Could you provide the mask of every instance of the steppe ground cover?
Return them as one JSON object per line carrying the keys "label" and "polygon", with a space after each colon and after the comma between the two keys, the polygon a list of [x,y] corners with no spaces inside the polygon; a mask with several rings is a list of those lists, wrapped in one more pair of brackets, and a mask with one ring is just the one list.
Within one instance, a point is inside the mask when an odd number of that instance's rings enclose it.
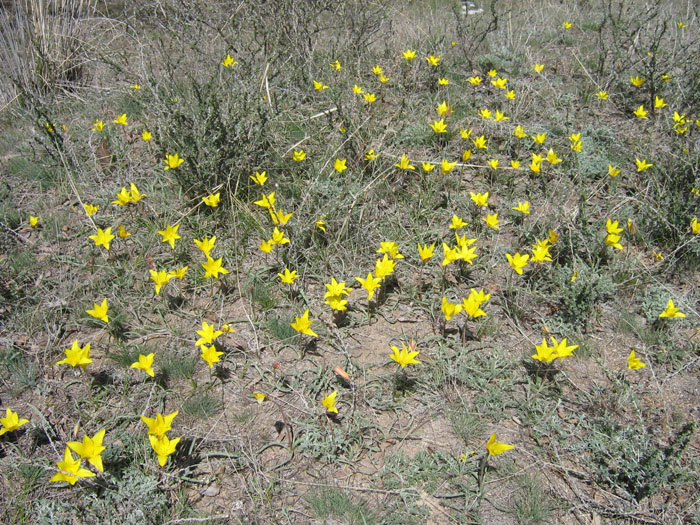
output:
{"label": "steppe ground cover", "polygon": [[698,299],[700,238],[700,19],[696,2],[484,0],[481,15],[462,17],[460,2],[407,0],[124,2],[26,0],[1,12],[0,263],[0,468],[3,523],[699,523],[700,442],[695,426],[699,411]]}

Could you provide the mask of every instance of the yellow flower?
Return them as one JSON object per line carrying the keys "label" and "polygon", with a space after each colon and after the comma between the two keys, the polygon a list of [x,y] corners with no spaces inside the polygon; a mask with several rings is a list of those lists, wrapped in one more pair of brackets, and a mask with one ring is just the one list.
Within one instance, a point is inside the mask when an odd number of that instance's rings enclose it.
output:
{"label": "yellow flower", "polygon": [[499,89],[507,89],[507,81],[509,81],[505,78],[495,78],[497,79],[491,81],[491,84],[495,87]]}
{"label": "yellow flower", "polygon": [[422,170],[427,173],[432,172],[435,167],[435,165],[434,165],[429,162],[422,162],[421,165]]}
{"label": "yellow flower", "polygon": [[535,63],[533,67],[534,72],[539,73],[541,73],[542,72],[544,68],[544,64],[541,64]]}
{"label": "yellow flower", "polygon": [[488,73],[487,73],[489,77],[494,78],[498,76],[498,74],[497,70],[493,69],[489,70]]}
{"label": "yellow flower", "polygon": [[497,109],[495,113],[494,120],[495,122],[499,122],[505,120],[509,120],[509,117],[505,116],[505,115],[502,111],[498,110]]}
{"label": "yellow flower", "polygon": [[334,69],[339,72],[342,70],[342,67],[339,61],[340,60],[335,60],[335,61],[330,63],[330,66]]}
{"label": "yellow flower", "polygon": [[84,311],[89,315],[106,323],[109,323],[108,310],[108,303],[106,298],[104,298],[100,305],[93,303],[93,309]]}
{"label": "yellow flower", "polygon": [[514,90],[510,90],[505,93],[505,97],[509,99],[510,100],[514,100],[516,97],[515,92]]}
{"label": "yellow flower", "polygon": [[206,197],[202,197],[202,200],[204,204],[210,207],[216,207],[219,205],[220,199],[220,192],[215,193],[217,194],[210,194]]}
{"label": "yellow flower", "polygon": [[179,167],[184,161],[184,159],[180,158],[177,152],[173,155],[166,154],[166,158],[164,160],[165,164],[164,170],[175,169]]}
{"label": "yellow flower", "polygon": [[403,153],[401,158],[399,162],[396,164],[394,166],[402,170],[414,170],[415,168],[414,166],[410,164],[410,162],[405,153]]}
{"label": "yellow flower", "polygon": [[696,217],[693,217],[693,218],[690,223],[691,232],[696,235],[700,233],[700,223]]}
{"label": "yellow flower", "polygon": [[137,91],[141,89],[140,85],[136,84],[134,84],[129,87],[134,91]]}
{"label": "yellow flower", "polygon": [[25,419],[19,419],[19,415],[8,407],[6,409],[6,414],[4,418],[0,418],[0,425],[2,425],[2,428],[0,428],[0,436],[6,433],[15,431],[20,427],[29,422],[29,420]]}
{"label": "yellow flower", "polygon": [[335,405],[338,392],[337,390],[324,397],[322,401],[322,406],[329,412],[337,414],[338,410]]}
{"label": "yellow flower", "polygon": [[429,246],[428,247],[427,242],[423,247],[418,242],[418,248],[419,256],[424,264],[429,261],[434,255],[435,243],[434,243]]}
{"label": "yellow flower", "polygon": [[481,136],[477,137],[474,139],[472,141],[474,145],[477,149],[487,149],[487,140],[485,136],[481,135]]}
{"label": "yellow flower", "polygon": [[643,105],[640,105],[634,112],[634,113],[638,118],[643,119],[647,119],[647,114],[648,112],[644,109]]}
{"label": "yellow flower", "polygon": [[329,88],[329,86],[324,84],[323,83],[319,81],[313,80],[313,85],[315,90],[318,91],[322,91]]}
{"label": "yellow flower", "polygon": [[516,448],[512,445],[498,442],[496,439],[496,433],[493,433],[490,438],[486,446],[486,448],[490,455],[493,456],[499,455],[508,450]]}
{"label": "yellow flower", "polygon": [[93,216],[99,209],[99,205],[95,206],[90,204],[84,203],[83,206],[85,211],[88,216]]}
{"label": "yellow flower", "polygon": [[215,345],[205,346],[207,345],[200,345],[201,352],[201,356],[204,361],[208,364],[209,368],[213,368],[215,363],[220,362],[220,356],[224,354],[224,352],[218,351]]}
{"label": "yellow flower", "polygon": [[436,67],[439,63],[441,59],[441,55],[435,56],[432,54],[425,58],[429,65]]}
{"label": "yellow flower", "polygon": [[416,51],[415,50],[407,49],[407,50],[403,52],[403,57],[408,61],[410,61],[414,59],[416,55]]}
{"label": "yellow flower", "polygon": [[259,392],[254,392],[253,395],[259,404],[262,404],[268,396],[266,394]]}
{"label": "yellow flower", "polygon": [[126,126],[127,124],[128,126],[128,118],[126,113],[119,115],[114,121],[113,119],[113,123]]}
{"label": "yellow flower", "polygon": [[289,243],[290,241],[287,237],[286,239],[284,232],[280,230],[275,226],[272,236],[271,243],[275,245],[281,245]]}
{"label": "yellow flower", "polygon": [[440,119],[439,121],[434,121],[430,126],[434,131],[437,134],[446,133],[447,129],[444,119]]}
{"label": "yellow flower", "polygon": [[141,136],[143,141],[149,141],[152,139],[152,135],[149,131],[145,130],[144,130]]}
{"label": "yellow flower", "polygon": [[101,120],[96,120],[93,124],[93,130],[98,131],[98,132],[103,130],[104,126],[104,122]]}
{"label": "yellow flower", "polygon": [[484,194],[480,193],[475,193],[470,191],[470,197],[473,202],[478,206],[482,206],[484,207],[488,206],[489,191]]}
{"label": "yellow flower", "polygon": [[347,159],[340,159],[336,158],[334,162],[334,168],[336,172],[341,173],[347,169],[346,163]]}
{"label": "yellow flower", "polygon": [[461,218],[455,214],[453,214],[451,221],[451,225],[448,227],[451,229],[460,229],[466,226],[467,224],[468,223],[464,222],[462,218]]}
{"label": "yellow flower", "polygon": [[173,277],[170,273],[165,270],[156,271],[152,269],[149,270],[151,279],[155,284],[155,292],[158,296],[162,287],[168,283]]}
{"label": "yellow flower", "polygon": [[138,360],[130,365],[130,368],[138,369],[142,370],[147,373],[150,377],[154,377],[154,371],[152,367],[154,360],[154,353],[151,353],[147,355],[140,354],[138,357]]}
{"label": "yellow flower", "polygon": [[487,108],[485,108],[480,111],[480,113],[481,117],[485,119],[492,119],[492,115],[490,110]]}
{"label": "yellow flower", "polygon": [[370,271],[365,279],[358,277],[354,278],[363,285],[362,286],[368,293],[368,301],[372,300],[375,290],[380,287],[381,280],[379,278],[373,277]]}
{"label": "yellow flower", "polygon": [[538,144],[543,144],[546,139],[546,133],[539,133],[537,134],[532,136],[533,141]]}
{"label": "yellow flower", "polygon": [[295,322],[289,325],[298,332],[313,337],[317,337],[317,334],[310,329],[310,327],[314,320],[309,320],[309,311],[307,308],[301,317],[295,316]]}
{"label": "yellow flower", "polygon": [[495,159],[490,159],[492,160],[488,160],[487,163],[491,168],[495,170],[497,169],[499,164],[499,160]]}
{"label": "yellow flower", "polygon": [[445,175],[449,174],[456,165],[458,161],[450,162],[445,159],[443,159],[441,163],[441,173]]}
{"label": "yellow flower", "polygon": [[66,357],[62,360],[56,363],[56,365],[67,364],[73,367],[79,366],[84,370],[86,369],[87,365],[93,362],[90,358],[90,343],[86,344],[83,348],[79,347],[78,339],[74,340],[70,349],[65,349],[65,353]]}
{"label": "yellow flower", "polygon": [[436,110],[440,116],[449,116],[452,112],[452,107],[447,105],[446,101],[441,102],[436,108]]}
{"label": "yellow flower", "polygon": [[306,159],[306,154],[304,150],[295,150],[293,153],[292,158],[295,162],[300,162]]}
{"label": "yellow flower", "polygon": [[567,21],[563,21],[562,24],[563,28],[565,29],[569,29],[573,26],[572,25],[571,23]]}
{"label": "yellow flower", "polygon": [[464,128],[460,128],[460,137],[465,140],[469,139],[473,131],[473,130],[469,128],[465,129]]}
{"label": "yellow flower", "polygon": [[285,267],[283,274],[279,273],[277,274],[282,282],[288,284],[294,284],[294,281],[299,277],[296,270],[291,271]]}
{"label": "yellow flower", "polygon": [[636,357],[634,349],[632,350],[627,358],[628,369],[634,370],[643,368],[647,365],[641,361],[641,358]]}
{"label": "yellow flower", "polygon": [[512,208],[513,210],[518,211],[524,214],[530,214],[530,205],[529,201],[524,201],[526,202],[518,202],[517,206]]}
{"label": "yellow flower", "polygon": [[523,268],[527,266],[530,256],[527,254],[522,255],[518,252],[515,253],[517,254],[513,255],[506,253],[506,257],[509,263],[516,273],[522,276],[523,272]]}
{"label": "yellow flower", "polygon": [[397,346],[391,345],[392,353],[389,357],[396,362],[404,369],[409,364],[420,364],[421,362],[415,359],[420,352],[421,351],[413,350],[415,347],[415,342],[411,341],[409,345],[411,352],[402,342],[400,350]]}
{"label": "yellow flower", "polygon": [[322,219],[320,219],[315,222],[315,227],[324,232],[326,232],[326,224],[324,220]]}
{"label": "yellow flower", "polygon": [[562,162],[562,161],[551,148],[550,148],[546,157],[546,160],[552,165],[554,165]]}
{"label": "yellow flower", "polygon": [[273,249],[275,245],[273,244],[271,240],[263,240],[260,245],[257,246],[265,253],[270,253]]}
{"label": "yellow flower", "polygon": [[396,263],[394,259],[389,258],[388,254],[384,254],[383,259],[377,259],[375,262],[375,276],[380,279],[383,280],[393,274]]}
{"label": "yellow flower", "polygon": [[376,101],[376,95],[371,93],[365,93],[363,96],[366,102],[370,104]]}
{"label": "yellow flower", "polygon": [[518,160],[512,160],[511,159],[510,164],[513,169],[519,169],[521,165],[521,162]]}
{"label": "yellow flower", "polygon": [[438,79],[438,85],[443,86],[445,86],[449,85],[449,79],[442,77]]}
{"label": "yellow flower", "polygon": [[608,174],[610,177],[614,177],[618,176],[621,172],[621,170],[611,164],[609,164],[608,170]]}
{"label": "yellow flower", "polygon": [[608,234],[605,239],[605,243],[612,247],[617,249],[622,250],[624,249],[623,245],[619,242],[621,238],[619,235],[615,234]]}
{"label": "yellow flower", "polygon": [[462,161],[465,162],[469,161],[471,159],[472,153],[471,149],[466,149],[462,154]]}
{"label": "yellow flower", "polygon": [[175,241],[182,237],[177,233],[180,225],[178,224],[174,226],[166,225],[166,230],[159,230],[158,232],[162,237],[162,242],[166,242],[170,244],[171,247],[174,251],[175,245]]}
{"label": "yellow flower", "polygon": [[121,225],[120,224],[118,232],[118,236],[122,239],[124,239],[132,235],[123,227],[125,226]]}
{"label": "yellow flower", "polygon": [[391,79],[382,74],[378,76],[379,82],[383,84],[388,82]]}
{"label": "yellow flower", "polygon": [[645,82],[645,78],[644,77],[634,76],[635,77],[630,77],[630,81],[635,87],[639,87]]}
{"label": "yellow flower", "polygon": [[356,84],[353,87],[353,93],[356,94],[363,94],[363,88],[362,88]]}
{"label": "yellow flower", "polygon": [[602,90],[597,93],[596,92],[596,97],[603,101],[608,100],[608,92]]}
{"label": "yellow flower", "polygon": [[383,70],[381,66],[377,65],[376,65],[372,68],[372,72],[377,76],[383,74]]}
{"label": "yellow flower", "polygon": [[656,96],[655,98],[655,102],[654,106],[656,109],[660,109],[666,107],[667,105],[663,98]]}
{"label": "yellow flower", "polygon": [[687,25],[682,21],[677,21],[677,25],[678,29],[682,29],[687,27]]}
{"label": "yellow flower", "polygon": [[635,160],[637,168],[637,172],[641,172],[653,166],[653,164],[647,162],[646,159],[642,160],[635,158]]}
{"label": "yellow flower", "polygon": [[686,317],[685,314],[679,311],[679,308],[675,307],[673,300],[670,298],[665,309],[659,316],[659,318],[682,318]]}
{"label": "yellow flower", "polygon": [[495,214],[486,215],[488,216],[482,219],[486,222],[486,223],[488,227],[495,229],[500,229],[498,217],[498,213],[493,213]]}
{"label": "yellow flower", "polygon": [[524,129],[521,125],[517,125],[514,131],[514,135],[518,138],[524,138],[528,136]]}
{"label": "yellow flower", "polygon": [[454,316],[458,314],[462,311],[463,305],[456,303],[451,303],[447,298],[443,296],[441,310],[445,317],[446,321],[449,321]]}
{"label": "yellow flower", "polygon": [[278,209],[275,214],[272,209],[269,209],[270,215],[272,220],[274,224],[279,225],[283,225],[288,223],[294,212],[292,212],[285,214],[282,209]]}
{"label": "yellow flower", "polygon": [[473,76],[468,79],[468,80],[472,85],[477,86],[482,83],[482,78],[478,76]]}
{"label": "yellow flower", "polygon": [[374,149],[370,149],[365,153],[364,158],[365,161],[370,161],[378,157],[378,155],[375,151]]}
{"label": "yellow flower", "polygon": [[88,237],[94,241],[96,246],[104,246],[105,250],[109,250],[111,241],[116,237],[111,234],[111,227],[109,227],[104,230],[98,227],[96,234]]}
{"label": "yellow flower", "polygon": [[203,278],[213,277],[217,279],[219,278],[219,274],[227,274],[230,272],[222,266],[222,258],[217,259],[215,260],[209,256],[207,256],[207,262],[201,264],[205,271]]}
{"label": "yellow flower", "polygon": [[116,196],[116,200],[111,202],[113,204],[123,206],[125,206],[131,202],[132,198],[130,192],[128,192],[124,186],[121,190]]}
{"label": "yellow flower", "polygon": [[202,240],[194,239],[194,241],[198,248],[207,256],[209,256],[212,249],[214,249],[216,242],[216,236],[209,237],[205,236]]}
{"label": "yellow flower", "polygon": [[224,59],[221,63],[224,67],[229,68],[230,68],[237,64],[236,60],[228,53]]}

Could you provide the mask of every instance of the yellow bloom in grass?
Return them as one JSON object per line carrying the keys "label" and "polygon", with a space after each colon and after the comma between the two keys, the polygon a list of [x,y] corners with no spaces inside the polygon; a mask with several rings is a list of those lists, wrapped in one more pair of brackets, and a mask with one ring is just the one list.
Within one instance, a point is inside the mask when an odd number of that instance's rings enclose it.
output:
{"label": "yellow bloom in grass", "polygon": [[471,158],[472,153],[471,149],[468,149],[464,151],[462,155],[462,161],[464,162],[468,162]]}
{"label": "yellow bloom in grass", "polygon": [[205,271],[203,278],[213,277],[217,279],[219,278],[219,274],[227,274],[230,272],[222,266],[222,258],[217,259],[215,260],[209,256],[207,256],[207,262],[201,264]]}
{"label": "yellow bloom in grass", "polygon": [[327,225],[323,219],[320,219],[315,222],[316,229],[317,228],[325,233],[326,231],[326,227]]}
{"label": "yellow bloom in grass", "polygon": [[217,351],[215,344],[210,346],[201,345],[201,356],[204,361],[208,364],[209,368],[213,368],[215,363],[220,362],[220,356],[224,354],[224,352]]}
{"label": "yellow bloom in grass", "polygon": [[365,153],[364,158],[365,161],[370,161],[378,157],[378,155],[375,151],[374,149],[370,149]]}
{"label": "yellow bloom in grass", "polygon": [[95,318],[101,320],[106,323],[109,323],[108,312],[108,305],[106,297],[99,305],[93,302],[93,309],[89,310],[86,310],[86,313]]}
{"label": "yellow bloom in grass", "polygon": [[221,331],[224,333],[234,333],[237,331],[231,327],[230,324],[226,323],[221,326]]}
{"label": "yellow bloom in grass", "polygon": [[268,395],[261,392],[254,392],[253,395],[256,400],[257,400],[258,404],[262,404],[268,396],[266,396]]}
{"label": "yellow bloom in grass", "polygon": [[269,253],[273,250],[275,245],[273,244],[271,240],[263,240],[260,245],[257,246],[265,253]]}
{"label": "yellow bloom in grass", "polygon": [[432,172],[435,167],[435,165],[430,163],[431,162],[422,162],[421,165],[422,170],[426,173]]}
{"label": "yellow bloom in grass", "polygon": [[497,70],[493,69],[489,70],[488,73],[487,73],[489,77],[494,78],[498,76],[498,74]]}
{"label": "yellow bloom in grass", "polygon": [[423,247],[418,242],[417,249],[418,247],[419,256],[424,264],[429,261],[434,255],[435,243],[434,243],[429,246],[428,247],[427,242]]}
{"label": "yellow bloom in grass", "polygon": [[617,249],[622,250],[624,249],[623,245],[619,242],[621,239],[620,235],[614,234],[608,234],[605,239],[606,244],[607,244],[612,247]]}
{"label": "yellow bloom in grass", "polygon": [[334,60],[336,61],[330,63],[331,68],[332,68],[339,72],[342,70],[342,67],[339,61],[340,60]]}
{"label": "yellow bloom in grass", "polygon": [[154,377],[153,362],[154,364],[154,353],[151,353],[147,355],[140,354],[137,361],[131,364],[130,367],[131,368],[142,370],[146,373],[151,377]]}
{"label": "yellow bloom in grass", "polygon": [[440,55],[435,56],[432,54],[425,58],[429,65],[436,67],[439,63],[441,59]]}
{"label": "yellow bloom in grass", "polygon": [[285,214],[282,209],[278,209],[275,213],[270,208],[269,212],[272,220],[274,224],[279,225],[284,225],[288,223],[294,213],[292,212]]}
{"label": "yellow bloom in grass", "polygon": [[575,142],[570,145],[570,146],[573,151],[580,152],[582,151],[582,141],[579,140],[578,142]]}
{"label": "yellow bloom in grass", "polygon": [[693,217],[693,218],[690,223],[691,232],[696,235],[700,233],[700,223],[696,217]]}
{"label": "yellow bloom in grass", "polygon": [[93,216],[99,209],[99,205],[95,206],[87,203],[83,205],[85,211],[88,216]]}
{"label": "yellow bloom in grass", "polygon": [[519,169],[521,165],[521,162],[518,160],[511,160],[510,162],[511,168],[515,169]]}
{"label": "yellow bloom in grass", "polygon": [[215,325],[213,324],[208,324],[205,320],[202,323],[202,329],[195,332],[201,337],[195,342],[195,346],[202,346],[206,344],[211,344],[224,333],[223,330],[216,330]]}
{"label": "yellow bloom in grass", "polygon": [[349,295],[351,288],[347,287],[345,282],[339,282],[333,277],[330,284],[325,284],[327,291],[324,296],[324,298],[335,297],[343,295]]}
{"label": "yellow bloom in grass", "polygon": [[562,161],[553,150],[553,149],[550,148],[546,157],[546,160],[552,165],[554,165],[562,162]]}
{"label": "yellow bloom in grass", "polygon": [[539,73],[541,73],[542,72],[544,68],[544,64],[541,64],[535,63],[533,67],[534,72]]}
{"label": "yellow bloom in grass", "polygon": [[71,485],[73,485],[77,482],[79,478],[86,477],[95,477],[94,473],[86,469],[80,467],[81,461],[80,459],[74,459],[68,447],[65,448],[63,461],[57,462],[57,466],[60,472],[57,473],[48,481],[53,482],[59,482],[63,481],[67,482]]}
{"label": "yellow bloom in grass", "polygon": [[687,27],[687,26],[684,22],[680,21],[678,21],[677,24],[678,29],[682,29]]}
{"label": "yellow bloom in grass", "polygon": [[528,136],[524,129],[522,125],[517,125],[514,131],[514,135],[519,138],[524,138]]}
{"label": "yellow bloom in grass", "polygon": [[136,91],[137,91],[141,89],[141,86],[137,84],[134,84],[129,87],[133,90]]}
{"label": "yellow bloom in grass", "polygon": [[477,86],[481,84],[482,80],[483,79],[479,76],[473,76],[468,79],[468,80],[472,85]]}
{"label": "yellow bloom in grass", "polygon": [[518,252],[515,253],[517,254],[513,255],[506,253],[506,257],[509,263],[514,270],[517,274],[522,275],[523,273],[523,269],[527,266],[530,256],[526,254],[522,255]]}
{"label": "yellow bloom in grass", "polygon": [[122,239],[124,239],[132,235],[123,227],[125,226],[121,225],[120,224],[118,232],[118,236]]}
{"label": "yellow bloom in grass", "polygon": [[661,109],[669,105],[665,102],[663,98],[656,96],[655,99],[655,103],[654,105],[655,109]]}
{"label": "yellow bloom in grass", "polygon": [[488,204],[489,192],[483,193],[485,194],[479,193],[475,193],[470,191],[470,197],[473,202],[478,206],[486,207]]}
{"label": "yellow bloom in grass", "polygon": [[481,117],[488,120],[488,119],[493,119],[491,111],[487,108],[483,108],[485,109],[480,110],[480,113]]}
{"label": "yellow bloom in grass", "polygon": [[627,359],[628,370],[629,369],[633,370],[640,369],[646,366],[646,364],[642,362],[641,358],[636,357],[634,349],[633,351],[632,349]]}
{"label": "yellow bloom in grass", "polygon": [[463,221],[464,220],[455,214],[453,214],[449,228],[452,229],[459,229],[464,227],[468,224],[467,223]]}
{"label": "yellow bloom in grass", "polygon": [[110,243],[115,237],[111,232],[111,227],[109,227],[104,230],[98,227],[96,234],[88,237],[94,241],[96,246],[103,246],[106,250],[110,250]]}
{"label": "yellow bloom in grass", "polygon": [[415,166],[411,165],[409,159],[407,158],[405,153],[403,153],[401,158],[399,162],[396,164],[394,166],[402,170],[415,170]]}
{"label": "yellow bloom in grass", "polygon": [[268,196],[263,193],[261,199],[252,203],[269,210],[273,210],[276,202],[275,196],[275,192],[271,192]]}
{"label": "yellow bloom in grass", "polygon": [[618,176],[621,172],[621,170],[617,167],[616,167],[611,164],[609,164],[608,170],[608,174],[610,177],[614,177]]}
{"label": "yellow bloom in grass", "polygon": [[295,280],[299,277],[296,270],[290,271],[286,266],[283,273],[279,273],[277,274],[282,282],[288,284],[294,284]]}
{"label": "yellow bloom in grass", "polygon": [[378,77],[378,79],[382,84],[387,83],[390,79],[390,78],[385,76],[384,74],[380,74]]}
{"label": "yellow bloom in grass", "polygon": [[490,159],[492,160],[488,160],[487,163],[491,168],[495,170],[497,169],[499,164],[499,160],[495,159]]}
{"label": "yellow bloom in grass", "polygon": [[566,29],[570,29],[572,27],[572,23],[571,23],[567,21],[563,21],[562,24],[563,28]]}
{"label": "yellow bloom in grass", "polygon": [[551,254],[549,252],[550,246],[548,240],[540,241],[538,240],[536,244],[532,245],[532,257],[531,261],[534,263],[547,262],[552,262]]}
{"label": "yellow bloom in grass", "polygon": [[477,149],[487,149],[487,140],[485,136],[481,135],[481,136],[477,137],[474,139],[472,141],[474,145]]}
{"label": "yellow bloom in grass", "polygon": [[462,139],[467,140],[470,138],[473,131],[471,128],[460,128],[460,136]]}
{"label": "yellow bloom in grass", "polygon": [[145,130],[144,130],[141,135],[142,140],[146,141],[150,141],[152,139],[152,135],[149,131]]}
{"label": "yellow bloom in grass", "polygon": [[405,257],[400,253],[398,244],[394,241],[390,241],[386,242],[382,241],[380,244],[380,248],[375,252],[381,254],[385,253],[389,255],[393,259],[402,259]]}
{"label": "yellow bloom in grass", "polygon": [[313,80],[313,85],[315,90],[318,91],[322,91],[329,88],[329,86],[319,81]]}
{"label": "yellow bloom in grass", "polygon": [[670,298],[665,309],[659,316],[659,318],[683,318],[687,316],[678,310],[680,309],[675,306],[673,300]]}
{"label": "yellow bloom in grass", "polygon": [[15,431],[20,427],[29,422],[29,420],[25,419],[19,419],[18,413],[14,412],[8,407],[6,410],[6,414],[4,418],[0,418],[0,424],[3,428],[0,428],[0,436],[6,433]]}
{"label": "yellow bloom in grass", "polygon": [[491,83],[493,86],[499,89],[503,89],[503,90],[507,89],[507,79],[505,78],[497,78],[493,80],[492,79]]}
{"label": "yellow bloom in grass", "polygon": [[462,311],[462,304],[456,303],[452,303],[443,295],[441,310],[445,317],[446,321],[450,321],[452,317],[458,314]]}
{"label": "yellow bloom in grass", "polygon": [[524,214],[530,214],[530,205],[529,201],[521,202],[519,201],[517,206],[512,208],[514,210],[520,212]]}
{"label": "yellow bloom in grass", "polygon": [[481,305],[488,301],[492,295],[486,294],[482,288],[478,293],[472,288],[468,297],[469,298],[463,298],[463,305],[462,303],[463,310],[467,316],[474,318],[483,317],[488,315],[481,309]]}
{"label": "yellow bloom in grass", "polygon": [[311,330],[310,327],[314,320],[309,320],[309,311],[307,308],[301,317],[295,316],[295,322],[289,324],[291,327],[298,332],[313,337],[318,337],[316,333]]}
{"label": "yellow bloom in grass", "polygon": [[531,136],[534,142],[538,144],[543,144],[546,139],[546,133],[539,133]]}
{"label": "yellow bloom in grass", "polygon": [[164,160],[165,165],[163,170],[177,169],[184,161],[184,159],[179,157],[178,153],[173,154],[175,155],[166,154],[166,158]]}
{"label": "yellow bloom in grass", "polygon": [[176,268],[178,269],[169,272],[169,274],[172,278],[176,278],[180,280],[184,278],[189,267],[186,265],[187,266]]}
{"label": "yellow bloom in grass", "polygon": [[329,412],[336,414],[339,412],[335,405],[338,392],[337,390],[324,397],[322,401],[322,406]]}
{"label": "yellow bloom in grass", "polygon": [[577,349],[580,346],[578,345],[567,346],[567,338],[565,338],[559,343],[555,337],[551,337],[552,345],[552,355],[556,358],[561,358],[571,356],[573,355],[573,350]]}
{"label": "yellow bloom in grass", "polygon": [[151,280],[155,282],[155,292],[158,296],[162,287],[168,283],[173,277],[170,273],[165,270],[161,270],[157,272],[151,269],[150,272],[150,276]]}
{"label": "yellow bloom in grass", "polygon": [[579,275],[578,271],[574,271],[571,276],[570,278],[570,282],[575,282]]}
{"label": "yellow bloom in grass", "polygon": [[514,90],[510,90],[505,93],[505,97],[509,99],[510,100],[514,100],[516,97],[515,92]]}
{"label": "yellow bloom in grass", "polygon": [[612,221],[612,220],[608,218],[606,224],[606,230],[608,234],[617,234],[622,232],[623,230],[624,229],[619,227],[619,221]]}
{"label": "yellow bloom in grass", "polygon": [[509,117],[505,116],[505,114],[499,110],[496,110],[495,114],[494,119],[495,122],[499,122],[505,120],[509,120]]}
{"label": "yellow bloom in grass", "polygon": [[534,173],[540,173],[541,169],[541,161],[539,161],[533,160],[529,166],[531,171]]}
{"label": "yellow bloom in grass", "polygon": [[125,187],[122,187],[121,191],[116,195],[116,200],[112,201],[112,204],[123,206],[125,206],[131,202],[131,194],[127,191]]}
{"label": "yellow bloom in grass", "polygon": [[179,411],[175,411],[165,416],[158,413],[155,418],[151,418],[144,416],[140,416],[142,421],[148,426],[148,435],[163,436],[171,430],[173,420],[178,415]]}
{"label": "yellow bloom in grass", "polygon": [[390,358],[398,363],[403,370],[408,364],[420,364],[421,362],[415,358],[421,353],[417,350],[414,350],[415,346],[415,342],[411,341],[409,344],[410,350],[401,342],[401,350],[397,346],[391,345],[391,349],[393,353],[389,355]]}
{"label": "yellow bloom in grass", "polygon": [[383,280],[394,273],[394,269],[396,264],[395,260],[389,258],[388,254],[384,254],[383,259],[377,259],[375,262],[375,274],[377,278]]}
{"label": "yellow bloom in grass", "polygon": [[443,257],[442,266],[446,266],[451,263],[455,261],[460,259],[458,251],[459,247],[451,248],[447,244],[443,242]]}
{"label": "yellow bloom in grass", "polygon": [[119,115],[114,121],[113,119],[113,123],[126,126],[127,124],[128,126],[128,118],[126,113]]}
{"label": "yellow bloom in grass", "polygon": [[134,183],[130,183],[130,201],[134,203],[138,203],[139,201],[147,196],[146,194],[142,194]]}
{"label": "yellow bloom in grass", "polygon": [[445,175],[449,174],[456,165],[458,161],[450,162],[445,159],[443,159],[441,163],[441,173]]}
{"label": "yellow bloom in grass", "polygon": [[486,449],[491,456],[496,456],[501,454],[508,450],[516,448],[512,445],[498,442],[496,438],[496,433],[492,433],[486,445]]}
{"label": "yellow bloom in grass", "polygon": [[287,237],[286,239],[284,232],[275,227],[273,231],[271,242],[276,245],[283,245],[289,243],[290,241]]}
{"label": "yellow bloom in grass", "polygon": [[206,197],[202,197],[202,202],[207,206],[212,207],[216,207],[219,205],[220,199],[220,192],[215,193],[217,194],[210,194]]}
{"label": "yellow bloom in grass", "polygon": [[407,50],[403,52],[403,58],[407,60],[408,61],[410,61],[414,59],[416,55],[416,51],[415,50],[407,49]]}
{"label": "yellow bloom in grass", "polygon": [[226,56],[221,63],[224,67],[229,68],[230,68],[237,64],[237,62],[228,52]]}
{"label": "yellow bloom in grass", "polygon": [[438,79],[438,85],[443,86],[445,86],[449,85],[449,79],[442,77]]}
{"label": "yellow bloom in grass", "polygon": [[549,237],[548,239],[551,244],[553,244],[557,242],[558,240],[558,235],[553,229],[549,229]]}
{"label": "yellow bloom in grass", "polygon": [[306,157],[306,152],[303,150],[295,150],[293,153],[292,158],[294,161],[299,162],[304,161]]}
{"label": "yellow bloom in grass", "polygon": [[176,447],[180,441],[180,437],[171,440],[165,435],[157,436],[149,435],[149,440],[153,449],[156,453],[158,457],[159,466],[164,467],[166,464],[169,456],[176,452]]}
{"label": "yellow bloom in grass", "polygon": [[499,221],[498,217],[498,213],[494,213],[482,219],[483,220],[485,221],[487,226],[494,229],[500,229]]}
{"label": "yellow bloom in grass", "polygon": [[447,132],[447,127],[443,118],[438,121],[434,121],[433,123],[429,124],[430,126],[436,134],[445,133]]}
{"label": "yellow bloom in grass", "polygon": [[597,93],[596,92],[596,97],[603,101],[608,100],[608,96],[609,96],[607,91],[602,91],[602,90]]}
{"label": "yellow bloom in grass", "polygon": [[347,168],[346,163],[347,159],[340,159],[336,158],[334,162],[334,168],[336,172],[340,173],[346,170]]}
{"label": "yellow bloom in grass", "polygon": [[637,172],[641,172],[651,167],[653,167],[653,164],[647,162],[646,159],[640,161],[637,157],[635,160],[637,168]]}
{"label": "yellow bloom in grass", "polygon": [[363,96],[364,100],[368,103],[370,104],[376,101],[376,95],[371,93],[365,93]]}
{"label": "yellow bloom in grass", "polygon": [[98,132],[103,130],[104,126],[104,122],[101,120],[96,120],[93,124],[93,130],[98,131]]}
{"label": "yellow bloom in grass", "polygon": [[383,70],[381,66],[377,65],[376,65],[372,68],[372,72],[377,76],[383,74]]}
{"label": "yellow bloom in grass", "polygon": [[70,349],[65,349],[65,358],[62,360],[56,363],[56,365],[65,364],[69,365],[73,367],[80,366],[84,371],[88,364],[92,363],[90,356],[90,343],[81,348],[78,343],[78,339],[74,340]]}
{"label": "yellow bloom in grass", "polygon": [[641,85],[645,82],[645,78],[644,77],[634,76],[635,77],[630,77],[630,82],[636,87],[641,87]]}
{"label": "yellow bloom in grass", "polygon": [[381,286],[381,281],[379,278],[373,277],[370,271],[365,279],[358,277],[354,278],[363,285],[362,286],[368,293],[368,301],[372,300],[375,290]]}
{"label": "yellow bloom in grass", "polygon": [[645,110],[643,105],[640,105],[634,112],[635,116],[636,116],[641,119],[647,119],[647,114],[649,113]]}
{"label": "yellow bloom in grass", "polygon": [[160,230],[156,233],[161,234],[163,243],[169,243],[173,251],[175,247],[175,241],[182,237],[177,233],[180,225],[178,224],[174,226],[168,225],[167,224],[165,230]]}
{"label": "yellow bloom in grass", "polygon": [[436,108],[436,110],[440,116],[449,116],[452,112],[452,107],[447,105],[446,101],[441,102]]}

